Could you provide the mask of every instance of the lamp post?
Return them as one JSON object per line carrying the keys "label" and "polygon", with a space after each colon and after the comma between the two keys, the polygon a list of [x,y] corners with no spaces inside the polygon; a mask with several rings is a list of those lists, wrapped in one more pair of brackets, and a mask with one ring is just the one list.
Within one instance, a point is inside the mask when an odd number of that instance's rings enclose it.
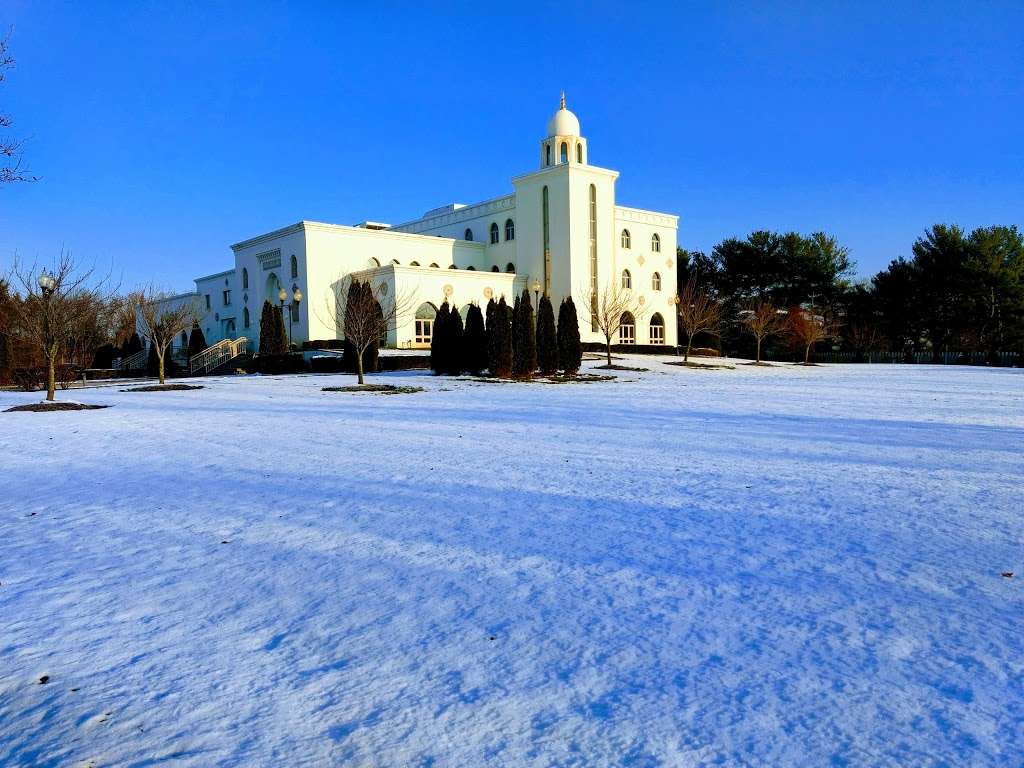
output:
{"label": "lamp post", "polygon": [[532,288],[535,294],[535,311],[539,313],[539,293],[541,286],[539,279],[535,278],[532,285]]}
{"label": "lamp post", "polygon": [[677,333],[676,356],[679,354],[679,335],[678,330],[680,325],[679,310],[679,306],[681,302],[680,297],[677,292],[673,297],[672,301],[675,307],[675,316],[677,328]]}
{"label": "lamp post", "polygon": [[51,335],[50,310],[50,301],[56,285],[56,279],[44,270],[39,274],[38,283],[42,293],[44,302],[43,333],[44,350],[48,365],[47,394],[46,399],[52,402],[55,398],[55,351]]}
{"label": "lamp post", "polygon": [[[279,288],[278,296],[282,315],[282,319],[285,311],[285,303],[288,297],[287,291],[286,291],[283,286]],[[288,317],[289,324],[288,339],[288,351],[290,351],[291,341],[291,314],[289,310]]]}
{"label": "lamp post", "polygon": [[[295,285],[293,293],[293,298],[295,309],[295,315],[299,316],[299,306],[303,297],[301,290]],[[289,337],[291,342],[291,331],[292,333],[291,324],[291,312],[289,315]]]}

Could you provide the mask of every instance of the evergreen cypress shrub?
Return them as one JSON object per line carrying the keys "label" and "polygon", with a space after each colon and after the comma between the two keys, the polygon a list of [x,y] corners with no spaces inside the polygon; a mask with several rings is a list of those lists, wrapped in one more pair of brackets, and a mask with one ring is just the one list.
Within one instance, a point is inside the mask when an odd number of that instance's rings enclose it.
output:
{"label": "evergreen cypress shrub", "polygon": [[437,311],[432,328],[431,341],[430,366],[435,375],[442,375],[447,369],[447,356],[448,352],[446,348],[447,338],[447,326],[450,314],[449,303],[445,300]]}
{"label": "evergreen cypress shrub", "polygon": [[143,344],[137,332],[133,332],[131,336],[123,343],[121,351],[121,358],[127,358],[143,350]]}
{"label": "evergreen cypress shrub", "polygon": [[582,359],[582,350],[576,309],[572,298],[568,297],[562,301],[560,306],[557,329],[558,359],[561,367],[567,375],[573,375],[579,371]]}
{"label": "evergreen cypress shrub", "polygon": [[[471,304],[468,310],[464,334],[464,345],[465,354],[463,366],[464,370],[473,375],[479,375],[488,365],[488,347],[483,315],[477,304]],[[488,306],[493,305],[493,299]]]}
{"label": "evergreen cypress shrub", "polygon": [[537,362],[540,373],[548,375],[558,372],[558,351],[555,321],[552,304],[549,297],[545,294],[540,300],[537,321],[536,340]]}
{"label": "evergreen cypress shrub", "polygon": [[465,354],[464,339],[464,328],[461,316],[457,308],[453,307],[449,315],[446,342],[446,372],[450,375],[456,376],[462,374],[462,365]]}
{"label": "evergreen cypress shrub", "polygon": [[488,302],[485,315],[486,323],[485,331],[487,348],[487,368],[493,375],[497,367],[497,360],[496,327],[497,323],[498,303],[491,297]]}
{"label": "evergreen cypress shrub", "polygon": [[[104,344],[96,348],[92,362],[92,367],[98,369],[108,369],[112,367],[114,355],[118,352],[112,344]],[[5,343],[7,339],[6,335],[0,334],[0,380],[2,380],[5,367]]]}
{"label": "evergreen cypress shrub", "polygon": [[275,312],[274,308],[269,301],[265,301],[262,308],[260,322],[260,332],[259,355],[269,355],[280,354],[279,350],[275,348],[275,322],[274,318]]}
{"label": "evergreen cypress shrub", "polygon": [[513,351],[511,326],[512,312],[502,296],[495,310],[494,321],[494,337],[495,351],[494,368],[491,369],[493,374],[498,377],[505,378],[511,377],[512,373]]}
{"label": "evergreen cypress shrub", "polygon": [[197,323],[194,323],[189,336],[187,354],[190,359],[203,351],[209,346],[206,341],[204,333]]}
{"label": "evergreen cypress shrub", "polygon": [[517,299],[513,312],[512,338],[513,348],[513,376],[520,378],[531,378],[535,373],[537,366],[536,333],[534,322],[534,312],[528,289],[524,289],[521,296]]}

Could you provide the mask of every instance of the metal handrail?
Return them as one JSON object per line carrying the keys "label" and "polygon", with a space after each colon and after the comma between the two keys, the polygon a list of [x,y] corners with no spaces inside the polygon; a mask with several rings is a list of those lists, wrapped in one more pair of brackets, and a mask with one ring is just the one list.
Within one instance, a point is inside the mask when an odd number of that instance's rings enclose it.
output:
{"label": "metal handrail", "polygon": [[148,350],[144,349],[127,357],[119,359],[116,364],[115,368],[119,370],[127,370],[145,367],[148,354]]}
{"label": "metal handrail", "polygon": [[224,339],[207,348],[189,359],[190,374],[205,373],[216,368],[244,352],[248,344],[248,340],[245,336],[234,340],[230,339]]}

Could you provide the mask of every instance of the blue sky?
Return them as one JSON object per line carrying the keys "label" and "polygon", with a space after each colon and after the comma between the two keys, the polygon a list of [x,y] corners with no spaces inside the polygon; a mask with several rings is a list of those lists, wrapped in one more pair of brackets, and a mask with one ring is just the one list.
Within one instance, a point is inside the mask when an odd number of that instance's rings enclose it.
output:
{"label": "blue sky", "polygon": [[31,136],[25,156],[41,182],[0,189],[0,271],[14,255],[47,260],[62,247],[113,270],[128,285],[151,280],[168,288],[188,289],[192,277],[229,267],[231,243],[304,218],[339,223],[371,219],[399,223],[447,201],[472,202],[511,192],[510,177],[536,167],[539,141],[563,87],[589,141],[591,163],[620,170],[618,202],[679,214],[681,246],[708,250],[719,240],[761,228],[829,231],[849,247],[864,276],[909,253],[912,240],[933,222],[1024,225],[1024,3],[886,3],[510,4],[446,3],[435,13],[424,4],[74,3],[3,0],[0,25],[15,27],[10,44],[19,64],[0,88],[0,109],[15,117],[17,134]]}

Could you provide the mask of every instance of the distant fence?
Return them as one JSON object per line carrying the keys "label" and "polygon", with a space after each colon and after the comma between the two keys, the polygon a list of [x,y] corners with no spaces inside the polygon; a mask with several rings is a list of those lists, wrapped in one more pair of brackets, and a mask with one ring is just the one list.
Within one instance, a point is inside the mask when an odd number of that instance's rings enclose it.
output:
{"label": "distant fence", "polygon": [[913,353],[876,351],[867,353],[848,352],[816,352],[813,356],[814,362],[827,363],[903,363],[908,364],[969,365],[986,366],[991,365],[1007,367],[1024,365],[1024,354],[1017,352],[998,352],[994,353],[976,352],[952,352],[936,353],[929,351],[922,351]]}

